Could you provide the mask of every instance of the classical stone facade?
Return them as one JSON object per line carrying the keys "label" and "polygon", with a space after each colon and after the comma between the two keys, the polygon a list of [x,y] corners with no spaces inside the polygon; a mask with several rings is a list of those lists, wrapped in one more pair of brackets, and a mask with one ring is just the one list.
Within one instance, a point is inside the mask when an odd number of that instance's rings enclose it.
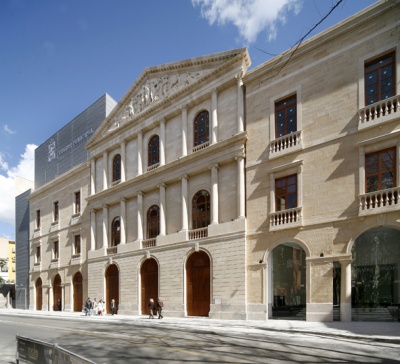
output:
{"label": "classical stone facade", "polygon": [[[63,303],[62,309],[80,311],[85,296],[105,299],[108,311],[110,300],[115,299],[119,313],[136,315],[148,314],[148,299],[162,297],[166,316],[203,316],[227,319],[246,319],[293,318],[320,321],[367,319],[366,310],[373,319],[385,319],[397,314],[400,301],[399,193],[400,127],[399,68],[400,6],[398,2],[382,1],[249,72],[250,58],[246,49],[238,49],[145,69],[94,133],[86,146],[89,160],[36,190],[31,197],[31,309],[55,309],[59,297]],[[74,212],[77,191],[81,199],[80,214]],[[37,228],[37,211],[44,211],[41,228]],[[55,202],[61,207],[58,220],[54,221]],[[81,243],[80,254],[76,252],[76,236]]]}
{"label": "classical stone facade", "polygon": [[91,213],[91,245],[88,254],[89,296],[102,296],[107,302],[116,299],[119,312],[127,314],[147,314],[147,305],[150,298],[163,297],[165,314],[177,316],[198,315],[226,318],[246,318],[245,251],[245,214],[244,157],[246,138],[244,127],[244,97],[241,79],[250,64],[247,50],[241,49],[145,69],[87,145],[91,158],[91,194],[88,200]]}
{"label": "classical stone facade", "polygon": [[[335,319],[352,320],[362,319],[366,310],[379,319],[379,309],[397,315],[400,298],[399,194],[400,120],[399,112],[400,6],[399,2],[380,2],[303,43],[299,46],[249,72],[244,79],[246,87],[246,127],[248,138],[246,147],[247,225],[247,273],[249,318],[266,317],[293,317],[306,314],[308,321],[333,321],[336,306]],[[368,242],[370,238],[376,239],[376,244]],[[363,246],[369,246],[368,252],[363,251]]]}

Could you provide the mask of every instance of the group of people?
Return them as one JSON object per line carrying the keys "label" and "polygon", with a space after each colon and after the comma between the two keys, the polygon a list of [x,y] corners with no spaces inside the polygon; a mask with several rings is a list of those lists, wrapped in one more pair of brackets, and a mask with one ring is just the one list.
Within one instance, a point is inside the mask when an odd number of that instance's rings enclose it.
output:
{"label": "group of people", "polygon": [[[101,299],[97,302],[96,297],[92,300],[89,296],[85,303],[85,312],[86,316],[90,316],[95,315],[103,316],[106,308],[104,299]],[[159,297],[156,304],[152,298],[150,298],[148,306],[149,308],[149,319],[154,319],[154,314],[158,314],[158,318],[161,319],[163,318],[162,312],[164,305],[162,300]],[[116,314],[116,304],[115,299],[112,299],[110,303],[110,309],[112,315]]]}
{"label": "group of people", "polygon": [[[85,312],[86,316],[96,315],[103,316],[105,308],[105,302],[102,298],[97,302],[96,298],[95,297],[92,301],[90,297],[89,296],[85,304]],[[111,300],[114,301],[114,307],[115,305],[115,300]]]}
{"label": "group of people", "polygon": [[156,304],[152,298],[150,298],[148,306],[149,308],[149,319],[154,319],[154,313],[158,313],[158,318],[161,319],[163,318],[162,311],[164,305],[162,300],[159,297]]}

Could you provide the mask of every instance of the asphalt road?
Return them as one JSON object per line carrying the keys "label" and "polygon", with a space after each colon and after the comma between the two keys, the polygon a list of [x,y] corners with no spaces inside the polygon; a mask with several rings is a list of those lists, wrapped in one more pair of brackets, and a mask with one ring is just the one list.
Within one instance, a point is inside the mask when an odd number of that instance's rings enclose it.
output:
{"label": "asphalt road", "polygon": [[94,320],[89,317],[75,318],[60,318],[11,316],[1,315],[0,320],[0,363],[15,363],[16,341],[16,334],[56,344],[66,349],[98,363],[124,364],[129,363],[300,363],[400,363],[400,345],[385,343],[310,335],[295,333],[283,333],[268,331],[259,334],[251,333],[230,333],[225,330],[212,329],[205,331],[194,328],[163,327],[158,320],[141,319],[127,322]]}

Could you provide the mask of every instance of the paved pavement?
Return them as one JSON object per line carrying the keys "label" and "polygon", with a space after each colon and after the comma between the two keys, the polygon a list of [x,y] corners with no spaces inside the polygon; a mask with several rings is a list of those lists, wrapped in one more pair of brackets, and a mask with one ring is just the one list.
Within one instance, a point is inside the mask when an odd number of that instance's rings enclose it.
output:
{"label": "paved pavement", "polygon": [[367,340],[392,343],[400,345],[400,322],[360,322],[356,321],[350,322],[312,322],[292,320],[269,320],[263,321],[223,320],[191,317],[185,318],[166,317],[161,320],[157,319],[149,320],[147,316],[110,315],[100,316],[92,316],[88,317],[79,312],[39,311],[12,309],[0,309],[0,315],[33,316],[42,316],[66,318],[71,317],[84,320],[100,320],[120,322],[126,322],[138,320],[147,325],[159,325],[165,327],[181,328],[211,332],[228,332],[253,333],[258,334],[269,331],[300,333],[347,338],[359,340]]}

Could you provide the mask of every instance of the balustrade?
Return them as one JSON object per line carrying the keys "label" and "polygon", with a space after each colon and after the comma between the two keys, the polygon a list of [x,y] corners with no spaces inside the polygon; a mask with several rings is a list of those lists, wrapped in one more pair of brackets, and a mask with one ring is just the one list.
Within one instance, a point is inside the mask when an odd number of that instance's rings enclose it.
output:
{"label": "balustrade", "polygon": [[399,201],[400,187],[393,188],[372,192],[366,194],[360,195],[360,212],[371,210],[381,210],[387,208],[391,206],[400,206]]}
{"label": "balustrade", "polygon": [[270,216],[270,226],[273,227],[286,226],[301,223],[302,213],[301,215],[302,210],[301,207],[296,207],[298,208],[294,208],[280,211],[271,213]]}
{"label": "balustrade", "polygon": [[146,239],[142,241],[142,247],[143,249],[153,247],[157,246],[156,245],[156,238],[152,238],[150,239]]}
{"label": "balustrade", "polygon": [[275,153],[286,151],[290,149],[300,145],[301,141],[301,131],[298,131],[291,133],[278,138],[270,142],[270,151],[271,155]]}
{"label": "balustrade", "polygon": [[204,238],[208,237],[208,227],[204,227],[206,228],[202,228],[191,230],[189,232],[189,240],[193,240],[197,239]]}
{"label": "balustrade", "polygon": [[391,115],[396,115],[399,113],[400,105],[400,95],[397,95],[367,106],[359,110],[359,129],[374,125],[383,121],[384,121],[385,117]]}

